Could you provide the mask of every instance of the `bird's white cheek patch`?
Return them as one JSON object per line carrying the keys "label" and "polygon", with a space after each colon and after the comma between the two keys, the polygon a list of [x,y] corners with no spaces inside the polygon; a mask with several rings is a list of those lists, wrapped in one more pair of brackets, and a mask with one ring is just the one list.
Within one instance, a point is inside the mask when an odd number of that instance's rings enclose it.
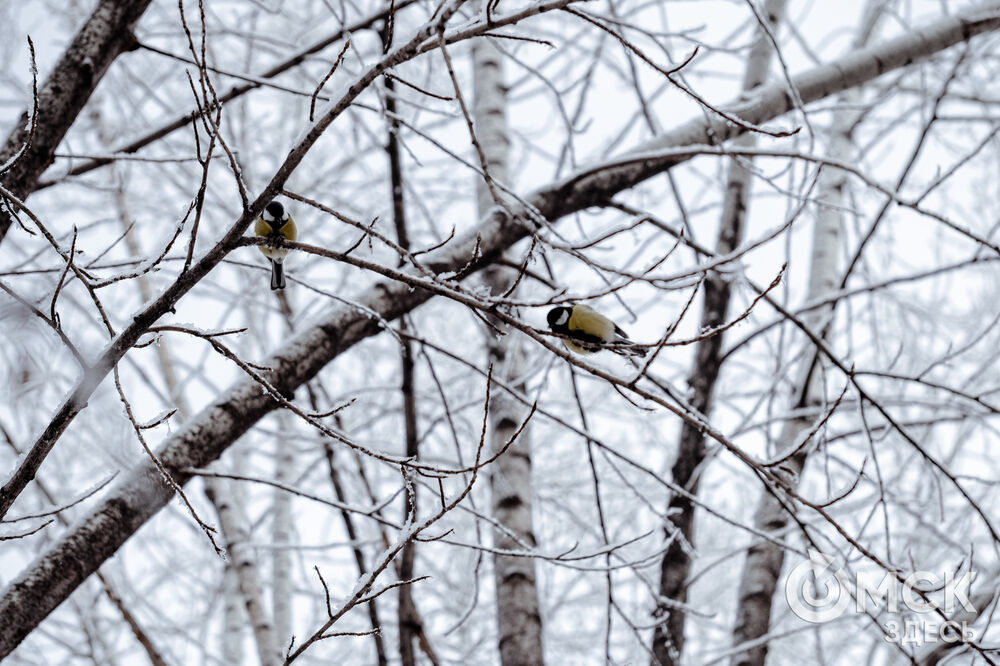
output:
{"label": "bird's white cheek patch", "polygon": [[556,323],[557,325],[561,326],[567,324],[569,319],[569,313],[563,312],[560,316]]}

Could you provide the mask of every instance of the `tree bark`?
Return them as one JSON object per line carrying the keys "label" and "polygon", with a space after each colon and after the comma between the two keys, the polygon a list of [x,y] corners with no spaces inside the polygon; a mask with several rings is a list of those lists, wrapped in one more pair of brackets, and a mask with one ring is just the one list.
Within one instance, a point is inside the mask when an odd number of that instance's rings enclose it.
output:
{"label": "tree bark", "polygon": [[[29,110],[24,112],[0,149],[0,165],[6,164],[31,140],[26,150],[2,176],[3,187],[23,201],[34,188],[42,172],[52,163],[56,149],[113,61],[124,51],[134,48],[135,42],[133,28],[149,5],[151,0],[100,0],[92,14],[73,39],[49,76],[38,91],[37,110],[33,133],[30,131]],[[5,208],[0,213],[0,243],[14,220]]]}
{"label": "tree bark", "polygon": [[[274,628],[274,644],[276,649],[281,650],[287,647],[292,637],[292,627],[293,617],[292,552],[293,524],[290,493],[276,488],[273,494],[273,505],[272,540],[275,547],[272,557],[272,612]],[[293,446],[281,437],[275,437],[275,481],[286,484],[294,483],[295,454]],[[286,410],[277,414],[281,433],[291,433],[292,419]]]}
{"label": "tree bark", "polygon": [[[500,659],[503,666],[525,666],[543,663],[542,623],[538,600],[534,558],[494,555],[494,573]],[[509,140],[506,127],[506,88],[504,83],[502,54],[489,40],[478,40],[473,47],[475,94],[473,109],[476,136],[482,150],[487,176],[495,182],[506,183]],[[529,426],[519,437],[517,444],[498,459],[490,475],[494,517],[507,531],[496,531],[494,541],[497,549],[520,550],[535,546],[532,519],[531,440]],[[524,392],[522,340],[495,318],[491,322],[503,335],[487,329],[488,360],[501,380]],[[527,415],[524,406],[504,392],[492,392],[489,408],[489,437],[493,451],[502,450]],[[483,279],[493,295],[501,295],[508,291],[517,277],[517,270],[495,264],[484,271]],[[486,179],[477,182],[477,205],[480,218],[496,204]]]}
{"label": "tree bark", "polygon": [[228,553],[229,553],[254,634],[261,666],[275,666],[281,661],[279,651],[275,646],[273,625],[265,610],[259,575],[250,547],[247,543],[248,535],[244,526],[245,522],[239,515],[232,503],[230,490],[222,479],[205,477],[206,494],[217,510]]}
{"label": "tree bark", "polygon": [[[694,505],[689,496],[674,494],[668,502],[668,515],[673,515],[667,534],[669,544],[661,562],[659,601],[654,615],[660,618],[653,635],[653,661],[660,664],[679,664],[683,650],[685,615],[681,609],[687,598],[687,586],[691,563],[690,551],[694,537]],[[748,207],[751,172],[740,161],[732,160],[729,165],[716,251],[720,255],[730,254],[743,242],[745,221]],[[712,407],[714,387],[721,368],[722,333],[700,341],[697,345],[688,384],[691,389],[691,405],[703,414],[709,415]],[[767,77],[774,48],[768,33],[773,35],[785,12],[786,0],[767,0],[756,40],[748,56],[742,88],[746,92],[760,86]],[[672,481],[693,495],[697,494],[699,469],[705,457],[705,437],[702,431],[685,422],[680,432],[677,457],[672,469]],[[721,326],[726,322],[732,289],[731,284],[722,274],[713,271],[704,282],[703,307],[700,330],[710,330]],[[740,147],[754,147],[757,141],[757,134],[743,134],[734,141]]]}
{"label": "tree bark", "polygon": [[223,662],[229,664],[243,663],[244,657],[244,630],[248,620],[245,609],[245,605],[241,605],[239,584],[231,561],[225,565],[221,591],[223,595],[223,635],[221,639],[221,650]]}
{"label": "tree bark", "polygon": [[[813,232],[809,282],[806,301],[817,299],[838,289],[840,275],[838,270],[837,253],[844,222],[846,175],[838,170],[826,169],[820,173],[816,198],[818,202]],[[771,610],[785,555],[784,550],[773,541],[759,540],[748,549],[740,584],[736,620],[733,633],[733,645],[759,639],[769,633]],[[824,399],[820,354],[815,351],[806,355],[793,411],[822,406]],[[791,521],[786,507],[773,494],[766,492],[761,497],[753,520],[757,530],[782,535]],[[852,133],[859,113],[844,111],[834,120],[830,150],[831,159],[849,163],[853,152]],[[786,421],[779,439],[779,451],[793,451],[800,443],[799,439],[812,428],[812,420],[805,416]],[[869,38],[883,9],[881,4],[871,3],[854,43],[855,48],[863,47]],[[734,657],[733,666],[764,666],[769,646],[764,642]],[[826,337],[827,326],[834,309],[832,305],[808,312],[802,317],[806,324]],[[782,462],[782,470],[794,479],[800,475],[806,463],[808,447]],[[855,90],[843,95],[845,110],[854,108],[861,98]]]}
{"label": "tree bark", "polygon": [[[173,496],[151,461],[143,461],[120,478],[95,508],[14,579],[0,598],[0,660],[7,655],[49,614]],[[607,201],[617,193],[689,159],[696,151],[680,153],[669,149],[696,144],[710,135],[723,142],[744,131],[726,120],[715,116],[691,121],[643,145],[640,150],[606,164],[587,168],[526,198],[549,221]],[[912,31],[903,36],[807,72],[793,79],[803,101],[807,103],[845,90],[1000,26],[999,3],[983,8],[936,21],[932,27]],[[278,404],[253,379],[238,381],[167,440],[158,455],[180,484],[191,478],[183,469],[207,465]],[[318,316],[316,322],[292,338],[264,362],[274,368],[263,375],[287,394],[315,376],[332,359],[381,330],[381,323],[360,308],[337,305]],[[482,270],[529,231],[524,225],[510,223],[508,215],[495,207],[481,224],[443,248],[423,257],[423,264],[438,272]],[[432,296],[429,291],[383,280],[356,297],[354,301],[387,322],[419,306]],[[783,84],[763,87],[747,100],[724,109],[748,122],[760,124],[787,112],[792,105]],[[511,208],[523,213],[520,205]]]}

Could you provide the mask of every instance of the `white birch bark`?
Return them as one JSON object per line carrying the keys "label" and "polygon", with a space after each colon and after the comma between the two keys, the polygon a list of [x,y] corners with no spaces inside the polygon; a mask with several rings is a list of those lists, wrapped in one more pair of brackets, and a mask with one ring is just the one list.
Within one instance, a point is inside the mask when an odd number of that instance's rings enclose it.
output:
{"label": "white birch bark", "polygon": [[[542,622],[539,609],[534,558],[494,555],[494,572],[497,607],[498,641],[501,663],[507,666],[543,663]],[[475,94],[473,109],[476,135],[485,159],[488,177],[499,183],[506,183],[509,141],[506,125],[506,90],[503,78],[503,60],[500,51],[488,40],[477,40],[473,47]],[[531,427],[522,432],[516,444],[499,458],[490,475],[494,516],[510,533],[495,532],[495,546],[500,549],[521,550],[535,545],[532,523]],[[521,339],[495,319],[494,324],[507,335],[497,336],[492,329],[486,332],[489,361],[500,379],[522,390],[523,356]],[[524,406],[501,391],[491,393],[489,409],[490,442],[494,451],[502,449],[526,417]],[[516,269],[495,265],[484,270],[483,279],[493,295],[505,294],[517,276]],[[477,182],[477,204],[480,217],[497,204],[486,180]]]}
{"label": "white birch bark", "polygon": [[244,607],[241,603],[238,580],[231,562],[226,565],[223,574],[223,634],[221,638],[221,648],[223,661],[228,664],[236,664],[243,663],[244,655],[243,642],[244,630],[248,620]]}
{"label": "white birch bark", "polygon": [[[669,499],[667,515],[675,515],[666,535],[670,542],[661,562],[659,593],[660,601],[653,613],[660,621],[653,632],[653,664],[680,664],[683,651],[685,616],[682,609],[687,599],[691,562],[689,543],[693,543],[695,506],[690,496],[675,494]],[[728,255],[743,243],[749,200],[751,173],[744,162],[734,160],[729,163],[716,249],[718,255]],[[717,334],[697,343],[688,382],[692,392],[691,405],[704,414],[711,414],[715,384],[721,370],[723,334]],[[774,46],[771,39],[785,13],[786,0],[767,0],[763,8],[762,25],[758,26],[756,40],[749,51],[742,87],[745,93],[763,84],[767,77],[773,57]],[[679,438],[677,458],[672,468],[672,481],[693,495],[697,494],[699,473],[705,457],[705,435],[700,429],[684,423]],[[733,284],[720,273],[711,273],[705,282],[700,330],[719,328],[727,319]],[[748,133],[734,139],[737,148],[753,148],[757,142],[757,135]]]}
{"label": "white birch bark", "polygon": [[[816,217],[813,230],[807,301],[818,299],[838,289],[840,276],[837,257],[844,222],[846,174],[836,169],[825,169],[820,173],[817,188]],[[757,640],[769,633],[772,604],[784,560],[784,550],[774,542],[760,540],[749,548],[741,579],[733,641],[734,645]],[[805,355],[804,366],[800,372],[798,404],[792,405],[793,411],[822,407],[824,402],[823,357],[816,352]],[[850,163],[854,149],[852,134],[859,112],[843,111],[837,115],[832,127],[829,154],[832,160]],[[789,525],[790,517],[785,508],[772,493],[765,492],[761,498],[753,520],[756,529],[781,535]],[[800,444],[800,438],[811,430],[814,421],[808,417],[796,417],[786,421],[779,439],[779,452],[790,451]],[[881,2],[870,4],[854,42],[856,48],[863,47],[872,33],[882,10]],[[736,656],[733,661],[734,666],[764,666],[768,644],[755,642],[755,646]],[[834,310],[833,304],[804,313],[803,320],[813,331],[824,331]],[[782,463],[782,470],[794,478],[800,475],[807,459],[808,447]],[[855,108],[861,97],[856,88],[842,95],[844,109]]]}
{"label": "white birch bark", "polygon": [[[0,659],[6,656],[46,617],[174,495],[152,463],[146,460],[124,474],[93,509],[15,578],[0,596],[0,635]],[[744,131],[726,120],[711,116],[690,121],[644,145],[635,154],[582,170],[527,197],[528,202],[550,221],[606,201],[612,196],[692,157],[695,152],[665,150],[702,143],[709,134],[724,142]],[[1000,4],[994,3],[943,19],[872,48],[858,50],[848,56],[792,78],[804,103],[836,94],[1000,26]],[[252,379],[240,380],[203,409],[165,442],[158,455],[177,481],[184,484],[190,477],[183,469],[207,465],[278,404]],[[339,305],[330,307],[263,362],[274,368],[264,376],[282,391],[289,392],[308,381],[335,357],[381,330],[381,323],[358,308]],[[511,224],[504,212],[494,209],[481,224],[444,247],[421,258],[434,271],[480,270],[529,232],[523,225]],[[380,282],[355,297],[355,301],[384,320],[391,320],[429,300],[430,292],[401,283]],[[784,84],[764,86],[746,100],[723,108],[748,122],[762,124],[792,108]]]}
{"label": "white birch bark", "polygon": [[[292,634],[292,597],[291,570],[292,566],[290,549],[292,538],[291,494],[275,488],[273,499],[272,541],[274,545],[272,560],[272,615],[274,619],[275,647],[282,649],[288,645]],[[293,483],[294,453],[292,446],[280,438],[275,439],[275,481],[288,486]],[[279,429],[281,433],[292,432],[291,420],[285,411],[278,413]]]}
{"label": "white birch bark", "polygon": [[[223,634],[221,638],[221,648],[223,657],[227,663],[241,663],[243,659],[243,633],[247,616],[243,609],[239,585],[233,565],[232,561],[225,563],[223,586]],[[178,414],[184,421],[191,417],[191,412],[180,388],[168,345],[164,340],[156,345],[157,359],[169,397],[175,402]],[[125,242],[131,256],[142,256],[143,252],[135,236],[135,229],[123,188],[118,187],[114,193],[120,224],[123,230]],[[108,148],[111,144],[111,135],[100,113],[96,110],[90,114],[101,142]],[[147,275],[139,275],[136,280],[143,303],[150,301],[154,294]],[[118,171],[118,164],[111,164],[113,173]]]}
{"label": "white birch bark", "polygon": [[206,494],[217,510],[226,545],[236,576],[255,638],[261,666],[274,666],[281,662],[279,651],[275,646],[273,626],[265,610],[261,586],[252,550],[247,543],[248,533],[244,526],[245,522],[232,500],[231,490],[222,479],[205,477]]}
{"label": "white birch bark", "polygon": [[[245,658],[245,633],[251,622],[246,611],[246,601],[242,595],[234,561],[231,557],[225,564],[223,574],[223,635],[221,639],[221,647],[223,658],[226,663],[243,663]],[[245,492],[240,484],[231,484],[230,489],[233,500],[239,504],[245,503]],[[246,461],[244,456],[233,456],[233,472],[238,475],[246,474]],[[162,341],[160,347],[166,348]]]}

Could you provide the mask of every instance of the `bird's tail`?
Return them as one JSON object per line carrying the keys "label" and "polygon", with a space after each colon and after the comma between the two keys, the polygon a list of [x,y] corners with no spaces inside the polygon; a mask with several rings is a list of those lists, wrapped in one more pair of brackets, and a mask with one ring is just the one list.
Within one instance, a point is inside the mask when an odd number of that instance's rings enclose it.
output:
{"label": "bird's tail", "polygon": [[284,289],[286,285],[283,270],[283,263],[272,258],[270,261],[272,269],[270,288],[273,290]]}
{"label": "bird's tail", "polygon": [[634,356],[643,357],[648,353],[648,348],[642,345],[636,344],[626,337],[619,335],[614,342],[614,346],[609,348],[616,353],[625,356]]}
{"label": "bird's tail", "polygon": [[648,351],[646,347],[632,343],[619,343],[620,346],[615,347],[613,350],[614,352],[624,356],[630,356],[645,357]]}

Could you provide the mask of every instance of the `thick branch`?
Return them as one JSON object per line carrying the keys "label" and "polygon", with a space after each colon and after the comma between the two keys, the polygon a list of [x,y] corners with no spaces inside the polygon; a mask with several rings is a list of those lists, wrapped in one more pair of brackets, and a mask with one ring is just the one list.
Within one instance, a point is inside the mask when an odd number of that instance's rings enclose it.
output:
{"label": "thick branch", "polygon": [[[132,30],[149,5],[151,0],[101,0],[87,21],[76,35],[47,79],[38,92],[38,115],[28,148],[3,176],[3,187],[22,200],[34,189],[41,173],[52,163],[56,149],[113,61],[123,52],[134,47],[135,39]],[[29,138],[29,116],[26,110],[0,150],[0,164],[5,164],[21,150]],[[8,212],[0,213],[0,243],[13,221]]]}

